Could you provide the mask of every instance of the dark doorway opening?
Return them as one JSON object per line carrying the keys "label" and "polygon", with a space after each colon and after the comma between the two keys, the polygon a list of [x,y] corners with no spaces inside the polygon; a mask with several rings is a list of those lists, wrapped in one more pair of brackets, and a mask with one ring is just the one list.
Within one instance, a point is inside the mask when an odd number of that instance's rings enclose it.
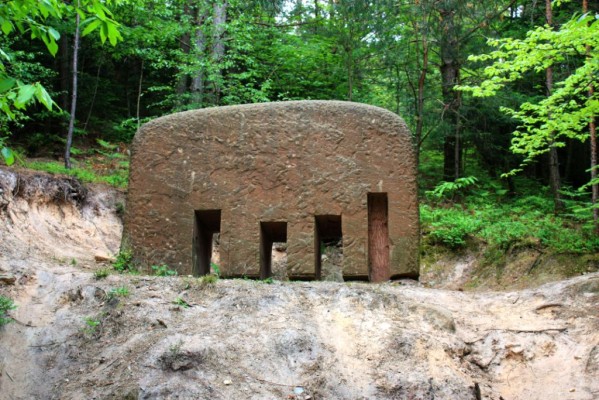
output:
{"label": "dark doorway opening", "polygon": [[272,276],[272,256],[273,244],[287,242],[287,222],[260,222],[260,279],[266,279]]}
{"label": "dark doorway opening", "polygon": [[[343,261],[343,244],[341,215],[315,215],[315,279],[322,279],[323,275],[328,280],[343,280],[343,274],[342,267]],[[323,270],[323,263],[325,264]]]}
{"label": "dark doorway opening", "polygon": [[381,282],[390,279],[389,251],[388,211],[388,200],[387,193],[368,193],[368,248],[369,278],[371,282]]}
{"label": "dark doorway opening", "polygon": [[194,218],[193,244],[192,249],[193,270],[192,271],[194,276],[206,275],[211,272],[211,265],[213,253],[213,244],[218,238],[221,227],[221,210],[196,210]]}

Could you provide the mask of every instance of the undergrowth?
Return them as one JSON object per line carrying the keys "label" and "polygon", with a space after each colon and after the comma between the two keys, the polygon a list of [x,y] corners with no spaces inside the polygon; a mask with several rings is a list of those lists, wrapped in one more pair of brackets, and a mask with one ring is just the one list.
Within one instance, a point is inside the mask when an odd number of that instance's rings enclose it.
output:
{"label": "undergrowth", "polygon": [[25,155],[15,150],[17,165],[34,170],[47,172],[53,174],[60,174],[74,177],[85,183],[105,183],[118,188],[126,188],[128,184],[129,162],[126,150],[122,149],[120,145],[110,143],[103,140],[97,139],[95,144],[85,149],[85,150],[74,147],[71,150],[73,156],[72,160],[73,168],[67,169],[62,161],[41,160],[27,160]]}
{"label": "undergrowth", "polygon": [[72,176],[83,182],[90,183],[105,183],[118,188],[123,188],[127,187],[128,177],[128,162],[124,161],[120,168],[102,173],[95,170],[90,163],[84,162],[75,167],[68,169],[60,162],[56,161],[25,161],[24,166],[29,169],[47,172],[53,174],[59,174]]}
{"label": "undergrowth", "polygon": [[[543,248],[558,254],[585,254],[599,252],[599,237],[596,233],[588,205],[572,196],[566,202],[566,212],[556,215],[553,211],[553,201],[544,188],[532,182],[527,182],[525,192],[516,197],[509,197],[497,182],[489,181],[475,185],[473,181],[458,201],[451,201],[448,197],[453,198],[454,193],[447,193],[447,197],[439,196],[439,190],[428,191],[431,195],[420,205],[421,226],[425,243],[447,247],[454,250],[466,247],[470,239],[476,242],[481,242],[492,248],[504,251],[517,246],[522,246]],[[463,191],[463,186],[450,186],[444,183],[445,188],[457,188]]]}

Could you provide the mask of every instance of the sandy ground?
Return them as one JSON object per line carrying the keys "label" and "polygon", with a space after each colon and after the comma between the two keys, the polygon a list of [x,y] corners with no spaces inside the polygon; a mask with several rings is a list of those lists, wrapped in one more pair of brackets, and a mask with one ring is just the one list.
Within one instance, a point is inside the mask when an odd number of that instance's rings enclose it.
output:
{"label": "sandy ground", "polygon": [[117,253],[122,223],[114,212],[123,195],[105,188],[88,190],[84,198],[34,195],[12,186],[6,171],[0,170],[0,281],[0,294],[14,299],[19,308],[10,313],[17,321],[0,329],[0,399],[482,399],[599,399],[599,275],[595,273],[522,291],[475,293],[425,288],[411,281],[380,284],[325,282],[264,282],[223,279],[211,284],[191,277],[162,277],[113,275],[97,280],[93,272],[108,266],[95,260]]}

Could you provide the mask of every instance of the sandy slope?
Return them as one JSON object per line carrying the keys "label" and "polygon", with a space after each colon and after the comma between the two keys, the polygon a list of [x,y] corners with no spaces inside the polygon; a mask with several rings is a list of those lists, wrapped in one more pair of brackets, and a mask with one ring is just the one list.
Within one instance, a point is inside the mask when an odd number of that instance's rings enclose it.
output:
{"label": "sandy slope", "polygon": [[[117,252],[121,226],[113,211],[121,196],[107,189],[89,191],[83,199],[56,201],[57,196],[28,195],[11,187],[7,172],[0,170],[0,276],[15,277],[15,284],[0,284],[0,294],[13,298],[19,307],[12,315],[19,321],[0,329],[0,399],[168,399],[592,399],[599,398],[599,275],[594,274],[518,292],[467,293],[423,288],[411,282],[374,285],[363,283],[304,282],[267,284],[253,281],[222,280],[213,285],[201,284],[197,279],[114,275],[96,281],[92,271],[101,267],[93,257]],[[111,289],[127,286],[130,296],[106,298]],[[101,323],[84,333],[86,316]],[[172,303],[179,297],[190,305],[189,309]]]}

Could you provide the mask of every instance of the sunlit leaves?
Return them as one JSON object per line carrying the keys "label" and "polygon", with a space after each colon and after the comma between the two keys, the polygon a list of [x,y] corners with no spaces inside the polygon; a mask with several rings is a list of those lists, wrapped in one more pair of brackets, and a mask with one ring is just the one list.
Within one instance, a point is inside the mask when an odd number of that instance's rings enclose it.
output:
{"label": "sunlit leaves", "polygon": [[[32,39],[42,40],[51,56],[55,56],[58,51],[58,42],[61,36],[59,32],[53,25],[64,18],[71,18],[77,14],[84,20],[85,27],[83,33],[84,37],[100,27],[100,38],[103,44],[107,39],[114,46],[122,37],[118,30],[119,24],[112,18],[112,14],[106,6],[119,3],[121,0],[80,0],[76,2],[65,2],[61,0],[13,0],[3,3],[0,7],[0,32],[6,36],[18,34],[27,35]],[[38,82],[26,84],[8,75],[9,66],[12,61],[8,55],[10,49],[0,49],[0,112],[9,120],[15,120],[19,110],[23,110],[29,105],[36,102],[51,110],[55,104],[46,89]],[[15,161],[7,147],[2,146],[2,157],[8,165]]]}
{"label": "sunlit leaves", "polygon": [[[525,38],[520,40],[508,38],[488,41],[496,50],[488,54],[469,57],[472,61],[493,62],[483,70],[485,80],[477,86],[461,87],[459,89],[472,92],[474,96],[482,97],[494,95],[508,84],[521,80],[530,72],[540,73],[549,67],[556,67],[570,59],[579,59],[579,65],[561,81],[556,83],[550,96],[541,99],[535,102],[524,102],[517,110],[505,107],[501,110],[520,122],[520,126],[513,135],[511,150],[515,153],[525,155],[525,163],[549,150],[550,146],[560,147],[565,146],[565,139],[574,139],[585,141],[588,137],[587,126],[593,117],[599,113],[599,98],[597,92],[592,96],[587,95],[589,86],[599,80],[599,22],[596,15],[587,14],[572,19],[561,26],[559,30],[554,30],[547,26],[539,27],[528,32]],[[586,45],[591,49],[586,57]]]}
{"label": "sunlit leaves", "polygon": [[2,147],[0,151],[1,154],[6,164],[6,165],[10,166],[10,165],[14,164],[15,160],[14,154],[10,148],[6,147]]}

